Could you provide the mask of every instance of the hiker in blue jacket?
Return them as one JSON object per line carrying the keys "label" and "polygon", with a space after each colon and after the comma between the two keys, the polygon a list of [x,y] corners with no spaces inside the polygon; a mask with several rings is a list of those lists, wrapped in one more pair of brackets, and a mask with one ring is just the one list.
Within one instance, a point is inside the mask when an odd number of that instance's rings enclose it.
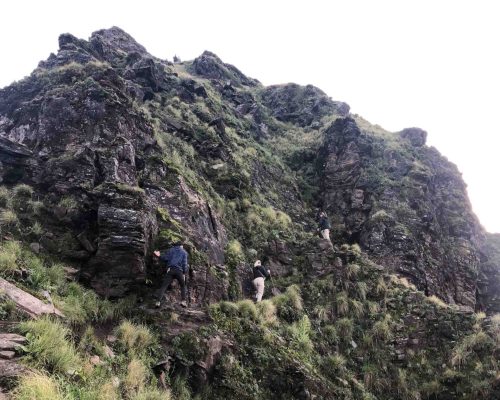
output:
{"label": "hiker in blue jacket", "polygon": [[186,284],[186,274],[188,271],[188,253],[184,250],[182,242],[178,242],[167,251],[161,254],[158,250],[154,251],[154,255],[160,259],[167,269],[162,285],[158,293],[156,307],[160,307],[162,298],[163,298],[165,292],[175,278],[180,284],[182,301],[180,303],[182,307],[187,307],[186,299],[187,295]]}

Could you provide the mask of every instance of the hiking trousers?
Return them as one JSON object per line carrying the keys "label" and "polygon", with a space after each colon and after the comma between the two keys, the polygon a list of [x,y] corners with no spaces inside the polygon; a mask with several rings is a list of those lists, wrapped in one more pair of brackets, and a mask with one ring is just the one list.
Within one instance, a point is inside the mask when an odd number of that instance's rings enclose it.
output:
{"label": "hiking trousers", "polygon": [[261,301],[264,293],[264,278],[262,277],[258,277],[253,280],[253,284],[256,290],[256,301],[259,302]]}
{"label": "hiking trousers", "polygon": [[330,239],[330,229],[324,229],[322,230],[321,231],[321,235],[323,239],[331,240]]}
{"label": "hiking trousers", "polygon": [[176,268],[170,267],[168,271],[163,280],[162,285],[158,293],[158,299],[160,302],[163,298],[165,292],[172,282],[175,278],[179,284],[181,289],[181,293],[182,301],[186,301],[187,293],[184,275],[180,270]]}

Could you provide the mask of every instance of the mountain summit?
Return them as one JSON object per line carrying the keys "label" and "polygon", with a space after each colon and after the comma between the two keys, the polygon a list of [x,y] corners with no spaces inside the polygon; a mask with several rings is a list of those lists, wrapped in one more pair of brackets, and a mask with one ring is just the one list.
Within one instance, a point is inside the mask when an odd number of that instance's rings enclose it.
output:
{"label": "mountain summit", "polygon": [[[417,399],[494,398],[499,395],[498,365],[499,259],[498,236],[485,233],[472,211],[462,177],[455,165],[426,143],[427,132],[415,127],[391,133],[350,113],[348,104],[333,100],[316,86],[291,84],[264,86],[207,50],[193,61],[171,63],[153,56],[122,29],[115,27],[94,32],[87,42],[65,33],[59,37],[59,51],[40,63],[29,77],[0,90],[0,158],[2,253],[0,275],[15,286],[39,296],[49,288],[65,319],[40,320],[72,329],[74,343],[64,336],[61,343],[76,349],[83,380],[76,382],[64,367],[59,371],[33,342],[38,321],[22,325],[30,341],[24,357],[49,373],[61,373],[60,383],[51,382],[61,396],[84,398],[74,393],[114,392],[110,398],[167,398],[172,390],[174,398],[235,399]],[[152,253],[166,248],[183,239],[190,258],[189,310],[177,309],[177,287],[169,292],[167,309],[153,310],[152,290],[159,288],[164,272]],[[262,303],[252,303],[251,267],[258,258],[273,272]],[[318,211],[326,211],[331,221],[331,242],[316,235]],[[76,282],[53,279],[58,263],[64,263]],[[115,364],[113,351],[126,361],[126,370]],[[102,358],[86,371],[85,362],[98,354]],[[147,330],[133,340],[126,336],[135,329]],[[139,326],[118,321],[124,314]],[[102,303],[116,310],[104,316]],[[13,397],[26,388],[23,379]],[[149,390],[160,397],[141,397]],[[101,377],[93,370],[107,366]],[[159,378],[164,389],[152,388]],[[131,298],[126,309],[116,306]]]}

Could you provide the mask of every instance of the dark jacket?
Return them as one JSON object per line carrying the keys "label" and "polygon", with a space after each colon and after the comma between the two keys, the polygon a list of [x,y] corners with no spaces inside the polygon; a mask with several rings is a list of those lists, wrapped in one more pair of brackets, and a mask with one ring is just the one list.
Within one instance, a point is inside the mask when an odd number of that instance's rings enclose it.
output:
{"label": "dark jacket", "polygon": [[258,278],[258,277],[269,278],[270,276],[270,275],[266,269],[262,266],[258,266],[253,268],[253,279]]}
{"label": "dark jacket", "polygon": [[320,218],[319,225],[320,230],[329,229],[331,229],[330,223],[328,217],[325,216]]}
{"label": "dark jacket", "polygon": [[179,246],[174,246],[160,256],[160,260],[165,263],[167,267],[176,269],[180,270],[183,274],[187,274],[188,264],[188,258],[187,253],[184,249]]}

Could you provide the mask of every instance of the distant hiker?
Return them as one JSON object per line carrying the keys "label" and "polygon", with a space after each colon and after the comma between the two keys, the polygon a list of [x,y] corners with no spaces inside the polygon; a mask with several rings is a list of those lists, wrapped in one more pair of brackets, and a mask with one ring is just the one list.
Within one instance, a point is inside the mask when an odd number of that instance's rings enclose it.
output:
{"label": "distant hiker", "polygon": [[184,250],[182,242],[178,242],[167,251],[162,254],[158,250],[154,252],[155,256],[160,258],[160,261],[165,264],[167,270],[163,280],[162,285],[159,291],[157,299],[156,307],[160,307],[162,298],[163,298],[165,292],[175,278],[177,280],[180,286],[182,299],[180,306],[187,307],[186,299],[187,293],[185,277],[188,270],[188,257],[187,252]]}
{"label": "distant hiker", "polygon": [[321,212],[319,216],[319,230],[322,238],[330,241],[330,230],[331,228],[329,220],[325,212]]}
{"label": "distant hiker", "polygon": [[257,260],[254,264],[253,273],[253,284],[256,290],[256,302],[261,302],[264,292],[264,284],[265,278],[270,278],[270,271],[268,268],[267,270],[261,265],[261,261]]}

